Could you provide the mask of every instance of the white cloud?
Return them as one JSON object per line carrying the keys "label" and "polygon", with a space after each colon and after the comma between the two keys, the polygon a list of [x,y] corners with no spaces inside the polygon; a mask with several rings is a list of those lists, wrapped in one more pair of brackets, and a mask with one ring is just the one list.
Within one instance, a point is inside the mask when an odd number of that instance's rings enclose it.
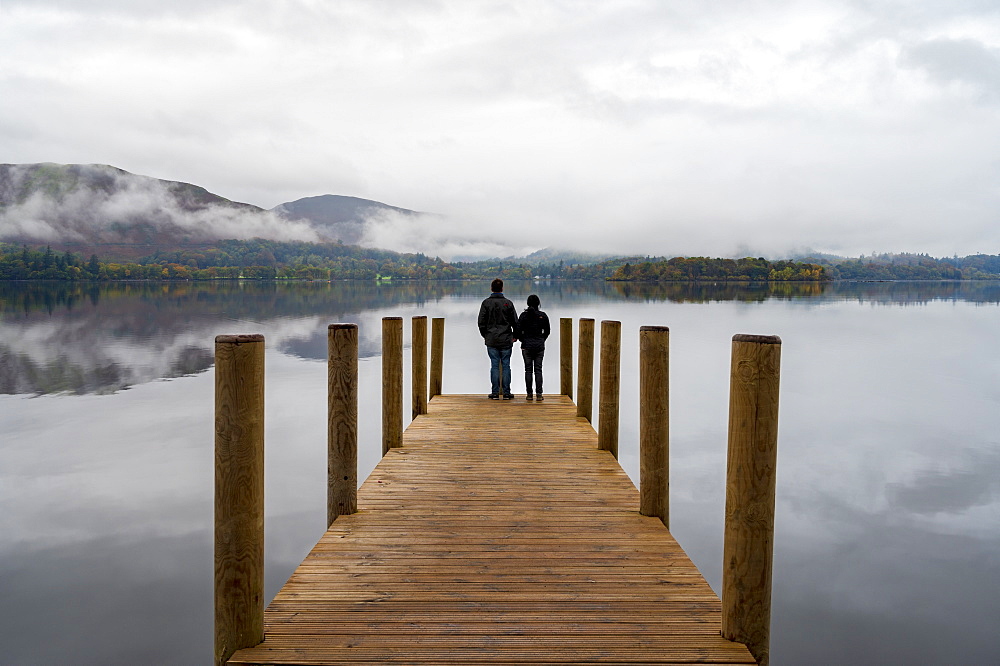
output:
{"label": "white cloud", "polygon": [[982,42],[967,38],[954,40],[950,39],[933,39],[912,46],[905,51],[902,58],[903,64],[922,70],[934,81],[945,85],[954,84],[969,86],[987,101],[996,101],[1000,93],[1000,48],[988,48]]}
{"label": "white cloud", "polygon": [[107,162],[134,172],[197,183],[227,197],[268,207],[305,196],[345,193],[445,215],[462,231],[458,239],[527,247],[558,245],[617,252],[723,254],[743,247],[766,253],[804,246],[853,253],[896,249],[936,253],[1000,251],[996,159],[1000,146],[996,69],[1000,15],[983,3],[849,3],[813,0],[756,3],[528,2],[325,3],[304,1],[188,4],[182,11],[147,2],[8,2],[0,7],[1,86],[0,137],[6,162]]}
{"label": "white cloud", "polygon": [[439,257],[447,261],[510,256],[523,256],[539,248],[530,244],[519,243],[517,238],[506,238],[503,228],[464,227],[445,217],[432,215],[406,215],[387,210],[378,210],[366,217],[364,236],[360,245],[376,248],[392,249],[399,252],[422,253],[431,257]]}

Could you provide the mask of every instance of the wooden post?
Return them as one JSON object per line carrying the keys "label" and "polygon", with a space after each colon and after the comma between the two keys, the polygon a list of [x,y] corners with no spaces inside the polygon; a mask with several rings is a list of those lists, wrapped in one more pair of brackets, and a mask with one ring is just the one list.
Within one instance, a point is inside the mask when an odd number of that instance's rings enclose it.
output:
{"label": "wooden post", "polygon": [[579,338],[577,384],[577,416],[586,418],[589,422],[593,423],[593,381],[594,359],[595,319],[582,317],[579,321]]}
{"label": "wooden post", "polygon": [[572,362],[572,318],[560,318],[560,386],[561,394],[573,398],[573,390],[572,383],[573,379]]}
{"label": "wooden post", "polygon": [[777,336],[735,335],[732,342],[731,381],[722,600],[722,635],[727,639],[744,643],[760,665],[767,666],[769,659],[769,642],[779,387],[781,341]]}
{"label": "wooden post", "polygon": [[328,501],[327,520],[329,527],[339,515],[351,514],[357,512],[357,460],[358,424],[358,325],[351,323],[339,323],[328,325]]}
{"label": "wooden post", "polygon": [[420,315],[412,317],[411,324],[412,353],[411,360],[411,396],[412,407],[411,418],[415,418],[419,415],[427,413],[427,396],[428,390],[427,367],[427,316]]}
{"label": "wooden post", "polygon": [[619,414],[620,358],[621,323],[617,321],[603,320],[601,324],[600,377],[598,449],[610,451],[618,459]]}
{"label": "wooden post", "polygon": [[640,455],[640,515],[659,517],[665,526],[669,528],[669,328],[665,326],[641,326],[639,335],[640,415],[639,433]]}
{"label": "wooden post", "polygon": [[214,650],[215,664],[221,666],[239,649],[255,646],[263,641],[264,573],[264,337],[260,335],[223,335],[215,337],[215,520],[214,551]]}
{"label": "wooden post", "polygon": [[403,335],[402,317],[382,317],[382,378],[383,382],[382,401],[382,452],[384,456],[390,448],[400,447],[402,442],[403,384],[402,361]]}
{"label": "wooden post", "polygon": [[441,317],[434,317],[432,321],[431,364],[430,376],[429,399],[441,394],[442,388],[444,341],[444,329],[445,319]]}

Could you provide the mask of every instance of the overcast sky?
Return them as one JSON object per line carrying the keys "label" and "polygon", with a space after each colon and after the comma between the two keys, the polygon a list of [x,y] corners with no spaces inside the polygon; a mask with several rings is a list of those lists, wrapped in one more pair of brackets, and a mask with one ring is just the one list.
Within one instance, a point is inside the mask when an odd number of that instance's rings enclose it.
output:
{"label": "overcast sky", "polygon": [[195,183],[223,196],[268,208],[306,196],[342,193],[447,216],[457,235],[527,250],[548,246],[640,254],[780,255],[804,248],[850,255],[880,251],[928,252],[936,256],[1000,251],[1000,4],[995,0],[806,1],[606,0],[597,1],[305,0],[0,0],[0,163],[106,163],[143,175]]}

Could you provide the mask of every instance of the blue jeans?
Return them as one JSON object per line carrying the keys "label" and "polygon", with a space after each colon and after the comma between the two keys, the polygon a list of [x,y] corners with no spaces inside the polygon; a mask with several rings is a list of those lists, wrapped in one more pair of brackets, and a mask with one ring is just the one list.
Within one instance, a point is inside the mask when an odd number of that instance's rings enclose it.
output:
{"label": "blue jeans", "polygon": [[491,382],[491,395],[500,395],[501,383],[502,378],[502,395],[511,395],[510,383],[511,379],[510,362],[512,348],[498,348],[487,346],[487,350],[491,361],[491,370],[490,374]]}

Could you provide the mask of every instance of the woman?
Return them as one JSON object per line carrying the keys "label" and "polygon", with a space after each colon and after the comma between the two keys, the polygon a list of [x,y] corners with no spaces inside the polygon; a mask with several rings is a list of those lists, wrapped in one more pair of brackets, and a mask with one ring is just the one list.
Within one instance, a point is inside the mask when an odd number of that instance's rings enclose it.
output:
{"label": "woman", "polygon": [[532,293],[527,299],[527,308],[520,314],[518,321],[520,330],[521,350],[525,366],[526,398],[529,402],[533,399],[532,390],[532,383],[534,378],[535,395],[538,401],[543,401],[542,386],[542,365],[546,339],[550,332],[549,320],[545,312],[540,310],[540,298]]}

